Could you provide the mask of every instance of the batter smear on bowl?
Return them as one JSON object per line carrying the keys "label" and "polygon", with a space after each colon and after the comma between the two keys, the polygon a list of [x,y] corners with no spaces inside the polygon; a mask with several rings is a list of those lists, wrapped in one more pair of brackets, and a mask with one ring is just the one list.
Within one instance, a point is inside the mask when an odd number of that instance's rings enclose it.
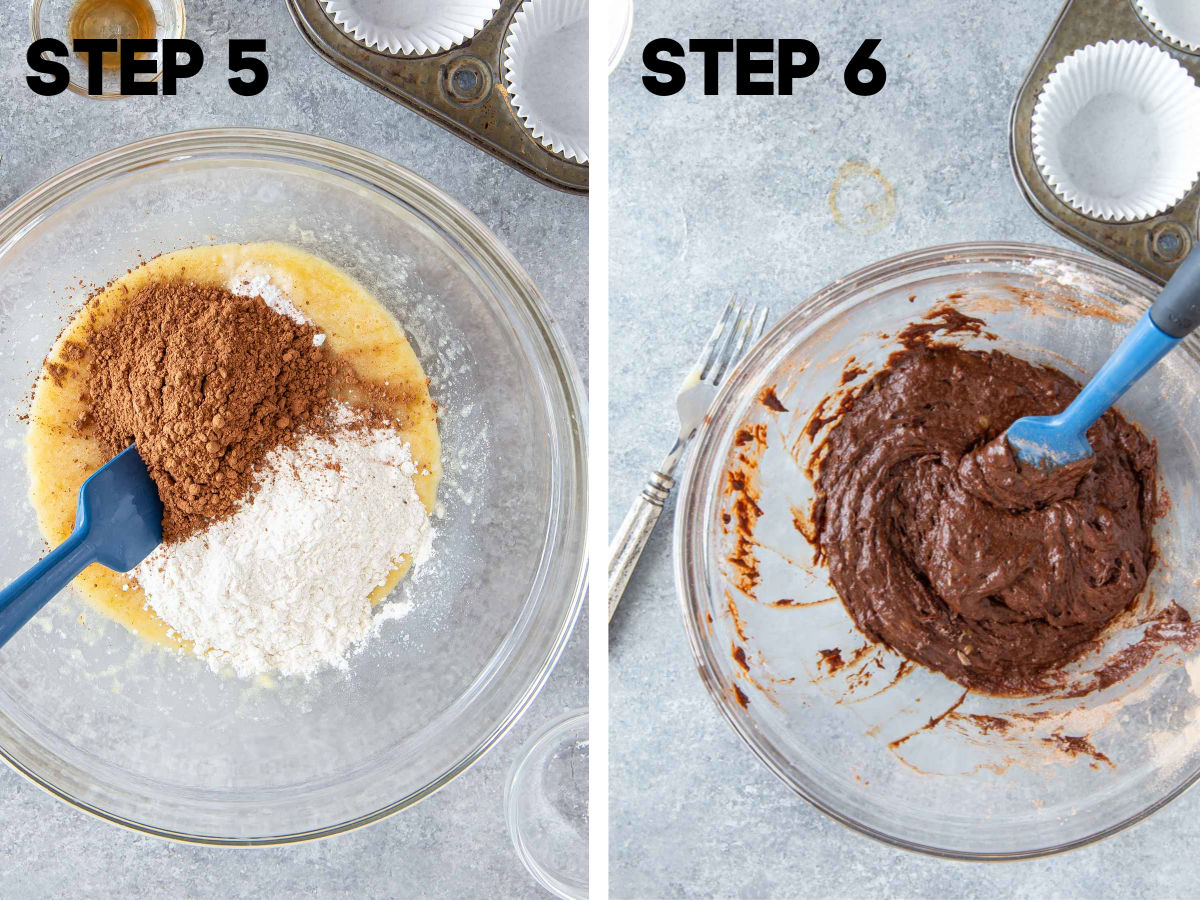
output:
{"label": "batter smear on bowl", "polygon": [[[1094,457],[1047,482],[1018,477],[1011,456],[993,442],[1019,416],[1055,414],[1067,406],[1081,385],[1056,369],[1034,365],[999,351],[976,351],[930,340],[931,323],[921,323],[901,336],[903,345],[872,378],[846,398],[821,447],[815,482],[816,542],[838,593],[860,631],[973,690],[1012,695],[1039,693],[1049,688],[1053,670],[1079,656],[1144,588],[1154,557],[1150,530],[1160,511],[1156,487],[1157,445],[1112,409],[1088,433]],[[953,311],[945,310],[942,317],[952,327]]]}
{"label": "batter smear on bowl", "polygon": [[29,439],[31,495],[45,538],[54,544],[70,530],[74,518],[73,495],[90,472],[135,441],[164,502],[163,542],[128,578],[93,565],[75,584],[92,604],[141,635],[187,650],[243,676],[267,672],[307,676],[327,666],[346,668],[348,654],[369,638],[377,621],[408,611],[397,602],[374,614],[372,609],[410,568],[428,557],[433,533],[430,521],[441,464],[436,411],[423,370],[395,319],[356,282],[327,263],[284,244],[250,244],[192,248],[157,257],[97,292],[68,326],[47,358],[35,391]]}

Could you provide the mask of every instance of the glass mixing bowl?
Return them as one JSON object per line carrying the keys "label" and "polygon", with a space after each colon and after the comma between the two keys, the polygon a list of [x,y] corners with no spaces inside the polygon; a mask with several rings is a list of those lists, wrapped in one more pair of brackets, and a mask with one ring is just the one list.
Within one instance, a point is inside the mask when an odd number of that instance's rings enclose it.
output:
{"label": "glass mixing bowl", "polygon": [[100,155],[47,181],[0,214],[0,324],[7,342],[0,366],[5,416],[0,451],[12,487],[0,505],[0,578],[11,579],[45,551],[26,494],[22,411],[42,357],[91,284],[103,284],[154,253],[199,243],[276,239],[297,245],[349,271],[397,316],[413,343],[442,410],[443,478],[433,560],[396,589],[415,606],[405,619],[387,622],[345,673],[327,671],[310,680],[246,681],[212,673],[202,661],[161,651],[90,610],[71,591],[59,596],[0,652],[0,752],[16,769],[72,804],[127,826],[178,839],[225,844],[262,844],[325,836],[373,821],[420,800],[459,774],[498,740],[536,695],[561,651],[581,605],[585,573],[586,470],[581,385],[560,334],[521,267],[476,218],[428,182],[381,158],[331,141],[271,130],[226,129],[163,136]]}
{"label": "glass mixing bowl", "polygon": [[[816,405],[839,385],[846,365],[876,370],[895,347],[896,332],[945,300],[983,319],[999,339],[949,337],[967,347],[993,347],[1062,369],[1083,380],[1104,361],[1158,290],[1150,281],[1108,262],[1072,252],[1019,244],[968,244],[918,251],[868,267],[831,285],[786,315],[750,353],[721,389],[684,481],[675,531],[676,573],[688,637],[703,681],[720,709],[759,758],[793,790],[828,814],[863,833],[908,849],[955,857],[995,859],[1045,854],[1081,845],[1140,820],[1191,785],[1200,773],[1200,661],[1179,644],[1165,646],[1142,671],[1108,688],[1072,700],[1061,692],[1040,697],[1008,698],[977,695],[866,640],[854,626],[802,533],[814,492],[802,470],[813,448],[802,432]],[[1106,634],[1102,646],[1067,668],[1076,682],[1144,633],[1148,616],[1174,599],[1195,617],[1200,610],[1200,518],[1196,513],[1200,460],[1195,423],[1200,420],[1200,341],[1194,334],[1137,384],[1117,406],[1159,443],[1161,481],[1172,503],[1154,531],[1159,556],[1146,591]],[[727,472],[739,457],[754,457],[745,469],[760,512],[751,542],[738,546]],[[730,558],[757,559],[758,585],[750,585]],[[785,413],[762,402],[767,387],[773,387]],[[757,427],[766,449],[742,432]]]}

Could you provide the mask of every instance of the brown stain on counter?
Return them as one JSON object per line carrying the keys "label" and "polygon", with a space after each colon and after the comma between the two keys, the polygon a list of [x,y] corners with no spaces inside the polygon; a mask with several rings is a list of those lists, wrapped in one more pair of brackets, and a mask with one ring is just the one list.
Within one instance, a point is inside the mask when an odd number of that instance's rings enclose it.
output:
{"label": "brown stain on counter", "polygon": [[846,161],[839,169],[828,194],[828,204],[835,223],[853,233],[865,236],[874,234],[884,229],[894,220],[897,207],[895,189],[889,180],[883,176],[879,169],[861,161]]}

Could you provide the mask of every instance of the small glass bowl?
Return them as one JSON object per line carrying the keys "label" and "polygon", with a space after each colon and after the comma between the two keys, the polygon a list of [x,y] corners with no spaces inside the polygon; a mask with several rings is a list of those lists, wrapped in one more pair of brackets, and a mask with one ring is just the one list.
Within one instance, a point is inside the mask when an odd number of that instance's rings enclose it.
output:
{"label": "small glass bowl", "polygon": [[584,900],[588,897],[589,753],[589,718],[587,709],[577,709],[560,715],[532,737],[522,749],[510,773],[505,791],[504,806],[511,838],[520,859],[539,884],[563,900]]}
{"label": "small glass bowl", "polygon": [[[71,49],[68,27],[71,16],[82,0],[33,0],[31,7],[31,28],[33,41],[46,37],[60,39]],[[69,88],[76,93],[95,99],[123,99],[126,95],[120,92],[120,73],[118,68],[105,68],[103,76],[103,91],[99,94],[88,94],[87,89],[88,55],[72,53],[68,58],[55,58],[66,65],[71,72]],[[156,25],[154,37],[158,40],[183,38],[185,31],[185,9],[183,0],[147,0],[153,11]],[[142,76],[137,80],[154,81],[161,76],[161,66],[150,77]],[[157,52],[145,56],[158,60]]]}

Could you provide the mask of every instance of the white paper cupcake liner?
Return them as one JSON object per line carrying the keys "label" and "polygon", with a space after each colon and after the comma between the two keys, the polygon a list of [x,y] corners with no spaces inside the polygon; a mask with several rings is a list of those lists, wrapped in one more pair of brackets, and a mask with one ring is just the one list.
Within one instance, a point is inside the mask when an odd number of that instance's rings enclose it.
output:
{"label": "white paper cupcake liner", "polygon": [[603,3],[604,9],[603,15],[605,32],[605,44],[608,48],[608,73],[615,71],[626,51],[632,32],[634,9],[632,0],[609,0]]}
{"label": "white paper cupcake liner", "polygon": [[545,146],[569,159],[584,163],[588,162],[588,0],[526,0],[514,18],[507,37],[504,56],[505,80],[514,109],[534,136]]}
{"label": "white paper cupcake liner", "polygon": [[1054,69],[1036,103],[1032,125],[1034,155],[1043,177],[1061,199],[1083,214],[1104,220],[1124,222],[1146,219],[1164,212],[1184,197],[1200,174],[1200,89],[1186,70],[1167,53],[1146,43],[1123,41],[1090,45],[1069,55]]}
{"label": "white paper cupcake liner", "polygon": [[335,23],[354,39],[368,48],[395,55],[420,55],[451,49],[472,37],[490,20],[500,6],[499,0],[366,0],[322,0],[322,4]]}
{"label": "white paper cupcake liner", "polygon": [[1142,17],[1164,40],[1194,52],[1200,52],[1200,3],[1195,0],[1137,0],[1137,9]]}

